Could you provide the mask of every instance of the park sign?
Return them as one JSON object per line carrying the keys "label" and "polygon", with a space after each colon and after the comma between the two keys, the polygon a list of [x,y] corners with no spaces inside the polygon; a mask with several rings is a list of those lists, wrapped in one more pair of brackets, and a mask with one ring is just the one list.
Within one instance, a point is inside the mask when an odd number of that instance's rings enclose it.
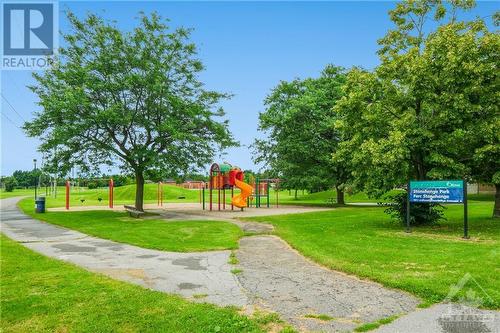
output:
{"label": "park sign", "polygon": [[409,202],[415,202],[440,203],[464,203],[464,180],[439,180],[437,181],[410,181],[409,186]]}
{"label": "park sign", "polygon": [[406,209],[406,231],[411,233],[410,224],[410,217],[411,203],[463,203],[464,207],[464,238],[469,239],[468,230],[467,194],[466,180],[438,180],[436,181],[409,181],[408,186]]}

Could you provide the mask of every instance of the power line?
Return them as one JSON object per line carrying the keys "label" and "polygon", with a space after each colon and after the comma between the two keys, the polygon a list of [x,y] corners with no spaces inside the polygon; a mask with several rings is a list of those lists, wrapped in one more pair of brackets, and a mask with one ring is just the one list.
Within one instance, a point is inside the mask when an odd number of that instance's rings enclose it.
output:
{"label": "power line", "polygon": [[19,126],[15,124],[15,122],[10,119],[4,112],[1,112],[1,113],[5,118],[6,119],[13,125],[17,128],[21,129],[20,128]]}
{"label": "power line", "polygon": [[21,89],[14,78],[14,76],[11,76],[8,71],[5,71],[3,74],[7,76],[8,78],[9,76],[9,81],[13,83],[16,87],[17,88],[17,92],[21,91]]}
{"label": "power line", "polygon": [[25,122],[26,122],[26,119],[15,109],[2,93],[1,95],[6,102],[13,111]]}

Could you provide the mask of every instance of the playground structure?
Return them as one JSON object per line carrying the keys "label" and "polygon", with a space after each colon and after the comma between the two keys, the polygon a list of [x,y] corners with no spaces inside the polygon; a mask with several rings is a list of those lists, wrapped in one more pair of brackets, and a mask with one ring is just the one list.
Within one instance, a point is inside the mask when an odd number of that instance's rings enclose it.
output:
{"label": "playground structure", "polygon": [[[218,210],[226,210],[226,190],[231,190],[231,211],[236,207],[242,210],[246,207],[251,207],[253,204],[256,209],[262,207],[262,198],[265,198],[265,205],[270,208],[270,192],[271,184],[275,183],[276,201],[276,207],[278,207],[278,195],[279,179],[260,179],[249,174],[246,178],[243,171],[239,168],[226,163],[221,164],[213,163],[210,168],[208,187],[209,194],[208,199],[209,210],[212,211],[213,209],[215,197],[217,198],[216,205]],[[200,196],[204,210],[206,209],[205,194],[206,185],[202,190]],[[234,195],[234,187],[240,188],[240,194]],[[217,190],[217,195],[212,194]]]}
{"label": "playground structure", "polygon": [[[109,179],[108,182],[108,204],[109,208],[113,208],[114,194],[114,183],[113,179]],[[66,210],[70,210],[70,203],[71,189],[72,185],[70,180],[66,180],[65,191],[65,206]],[[99,194],[97,199],[100,203],[103,199]],[[86,200],[83,198],[79,200],[83,203]]]}
{"label": "playground structure", "polygon": [[256,208],[260,208],[264,206],[264,205],[268,208],[270,208],[271,189],[273,188],[275,193],[275,205],[277,209],[279,206],[279,187],[280,179],[270,179],[255,177],[250,174],[248,182],[254,190],[254,194],[248,198],[248,207],[252,207],[252,204]]}

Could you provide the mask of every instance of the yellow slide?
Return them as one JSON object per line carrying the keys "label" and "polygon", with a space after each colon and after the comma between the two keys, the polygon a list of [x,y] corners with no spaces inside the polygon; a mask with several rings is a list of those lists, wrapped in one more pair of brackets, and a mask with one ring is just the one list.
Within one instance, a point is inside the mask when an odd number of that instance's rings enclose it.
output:
{"label": "yellow slide", "polygon": [[247,207],[247,198],[252,194],[253,188],[248,184],[244,182],[237,179],[235,179],[235,186],[239,188],[242,192],[240,194],[236,195],[232,198],[232,204],[238,208],[242,208]]}

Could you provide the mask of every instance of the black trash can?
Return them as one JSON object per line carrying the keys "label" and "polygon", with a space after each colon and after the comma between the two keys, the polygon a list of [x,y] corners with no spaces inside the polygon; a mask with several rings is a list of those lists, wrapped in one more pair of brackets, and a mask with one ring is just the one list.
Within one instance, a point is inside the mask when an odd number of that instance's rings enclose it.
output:
{"label": "black trash can", "polygon": [[38,197],[35,201],[35,209],[36,213],[45,213],[45,197]]}

